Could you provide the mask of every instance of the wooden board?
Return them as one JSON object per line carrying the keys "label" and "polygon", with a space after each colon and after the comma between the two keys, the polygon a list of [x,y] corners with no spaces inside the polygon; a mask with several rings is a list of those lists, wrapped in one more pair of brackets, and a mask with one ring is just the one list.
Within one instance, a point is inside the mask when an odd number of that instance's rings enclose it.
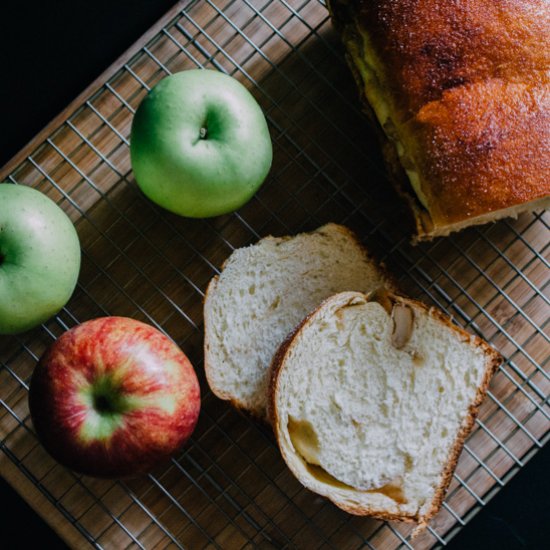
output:
{"label": "wooden board", "polygon": [[[0,472],[46,517],[74,548],[79,538],[105,548],[145,547],[234,548],[248,547],[355,548],[368,544],[374,548],[427,548],[448,540],[549,438],[548,315],[548,213],[529,214],[416,247],[409,246],[406,213],[388,185],[375,137],[359,109],[355,87],[343,60],[343,51],[319,1],[206,0],[182,3],[63,112],[0,172],[0,178],[36,187],[59,203],[76,225],[84,252],[79,287],[65,310],[45,325],[21,336],[0,338]],[[285,467],[269,431],[242,416],[208,392],[202,366],[202,300],[205,287],[232,250],[268,234],[283,235],[314,228],[330,220],[347,224],[358,232],[368,247],[386,262],[408,294],[447,310],[460,324],[486,338],[508,358],[494,378],[479,419],[461,457],[443,509],[424,534],[411,541],[411,526],[349,516],[301,487]],[[27,385],[38,356],[61,332],[89,318],[111,314],[135,317],[159,327],[175,339],[192,359],[200,376],[204,399],[200,421],[191,442],[172,462],[140,480],[110,482],[77,476],[57,465],[37,443],[28,414]],[[158,209],[141,195],[131,173],[127,142],[133,113],[149,88],[169,73],[199,66],[225,71],[242,81],[260,102],[268,117],[274,145],[274,169],[256,197],[237,213],[209,220],[186,220]]]}

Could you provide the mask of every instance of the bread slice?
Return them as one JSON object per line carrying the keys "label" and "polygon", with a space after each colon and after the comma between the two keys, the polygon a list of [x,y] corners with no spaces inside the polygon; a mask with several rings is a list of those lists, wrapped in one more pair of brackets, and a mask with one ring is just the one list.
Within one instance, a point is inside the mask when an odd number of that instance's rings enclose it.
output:
{"label": "bread slice", "polygon": [[457,327],[438,310],[390,293],[379,293],[369,296],[356,292],[345,292],[331,297],[305,319],[280,347],[272,363],[270,393],[270,416],[283,457],[291,471],[305,487],[332,500],[337,506],[353,514],[425,523],[439,509],[466,437],[470,431],[492,375],[502,360],[500,355],[479,338]]}
{"label": "bread slice", "polygon": [[206,294],[204,309],[205,331],[205,372],[210,387],[217,396],[263,419],[267,419],[266,401],[269,365],[279,345],[303,318],[329,296],[345,290],[369,291],[384,285],[391,285],[381,268],[371,259],[354,234],[347,228],[334,224],[328,224],[312,232],[281,238],[268,237],[251,246],[234,251],[225,263],[222,273],[211,281]]}

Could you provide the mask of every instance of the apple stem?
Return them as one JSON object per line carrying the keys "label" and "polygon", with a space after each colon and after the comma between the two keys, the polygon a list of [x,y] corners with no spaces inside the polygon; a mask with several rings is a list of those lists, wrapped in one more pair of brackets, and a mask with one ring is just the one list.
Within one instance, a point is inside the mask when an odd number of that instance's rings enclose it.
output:
{"label": "apple stem", "polygon": [[207,128],[205,127],[201,127],[200,130],[199,135],[199,139],[206,139],[207,135]]}

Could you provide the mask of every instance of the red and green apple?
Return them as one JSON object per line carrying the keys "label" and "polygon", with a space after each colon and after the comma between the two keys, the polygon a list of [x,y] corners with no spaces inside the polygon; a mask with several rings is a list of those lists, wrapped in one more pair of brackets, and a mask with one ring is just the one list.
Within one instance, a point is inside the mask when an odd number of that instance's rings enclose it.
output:
{"label": "red and green apple", "polygon": [[137,183],[147,197],[167,210],[186,217],[201,218],[220,215],[236,210],[251,198],[266,178],[272,163],[272,146],[266,119],[259,105],[247,89],[234,78],[217,71],[195,69],[174,74],[161,80],[142,101],[133,119],[131,134],[131,163]]}
{"label": "red and green apple", "polygon": [[77,234],[71,221],[58,205],[42,193],[28,186],[0,183],[0,334],[13,334],[28,330],[42,323],[55,314],[67,303],[75,288],[80,270],[80,246]]}
{"label": "red and green apple", "polygon": [[175,343],[157,329],[138,321],[122,317],[104,317],[85,322],[64,333],[42,356],[32,376],[29,397],[30,412],[37,435],[48,452],[59,462],[75,471],[96,477],[113,478],[131,477],[145,473],[177,452],[190,436],[197,422],[200,408],[200,388],[195,372],[188,358]]}

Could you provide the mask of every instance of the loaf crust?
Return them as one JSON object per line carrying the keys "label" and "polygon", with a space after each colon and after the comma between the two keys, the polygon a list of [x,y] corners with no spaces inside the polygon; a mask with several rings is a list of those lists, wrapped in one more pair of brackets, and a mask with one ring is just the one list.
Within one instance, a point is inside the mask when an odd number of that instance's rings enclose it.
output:
{"label": "loaf crust", "polygon": [[[422,309],[430,316],[439,321],[465,341],[469,341],[471,346],[481,348],[485,357],[485,368],[483,377],[475,396],[469,405],[467,414],[452,445],[437,489],[427,512],[423,514],[398,514],[390,513],[386,510],[360,506],[350,506],[329,493],[324,495],[338,507],[353,515],[374,517],[383,520],[395,520],[417,523],[421,529],[438,512],[444,499],[466,439],[471,432],[481,404],[486,394],[491,379],[503,360],[502,356],[481,338],[473,336],[453,323],[452,319],[436,308],[427,306],[421,302],[399,296],[389,291],[382,290],[367,295],[355,292],[343,293],[327,299],[315,310],[308,315],[285,340],[274,355],[270,370],[270,378],[268,402],[268,411],[270,420],[283,457],[288,465],[287,451],[282,443],[281,424],[276,404],[279,376],[288,356],[304,328],[313,321],[321,309],[327,306],[331,301],[342,300],[342,297],[349,298],[348,304],[358,297],[370,301],[389,300],[392,304],[399,303]],[[299,481],[308,488],[307,480],[298,477]]]}
{"label": "loaf crust", "polygon": [[[403,170],[396,177],[395,159],[399,160],[408,173],[415,172],[416,184],[407,187],[417,224],[418,240],[427,239],[472,225],[550,205],[550,41],[550,4],[545,0],[471,0],[442,2],[438,0],[330,0],[328,4],[334,23],[340,31],[363,98],[372,105],[377,97],[383,97],[390,120],[381,120],[381,109],[377,111],[378,120],[392,146],[401,152],[384,155],[392,162],[394,179],[407,181]],[[369,65],[369,76],[366,82],[360,68]]]}

